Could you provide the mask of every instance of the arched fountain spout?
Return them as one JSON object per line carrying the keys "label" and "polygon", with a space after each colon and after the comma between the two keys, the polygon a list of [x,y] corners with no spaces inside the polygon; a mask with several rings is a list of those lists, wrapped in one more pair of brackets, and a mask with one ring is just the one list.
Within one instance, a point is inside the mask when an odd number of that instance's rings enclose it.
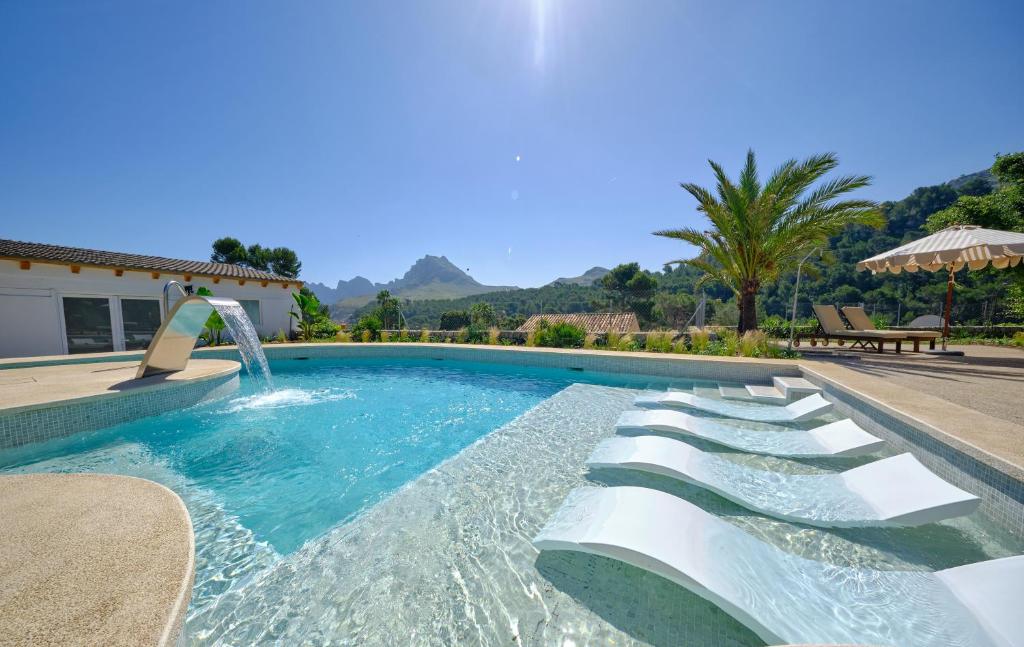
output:
{"label": "arched fountain spout", "polygon": [[269,369],[255,330],[240,304],[233,299],[198,295],[189,295],[179,300],[153,337],[137,372],[136,378],[183,370],[187,364],[197,340],[212,312],[218,312],[238,346],[242,360],[249,372],[253,374],[252,362],[258,363],[257,371],[262,372],[262,377],[269,377]]}

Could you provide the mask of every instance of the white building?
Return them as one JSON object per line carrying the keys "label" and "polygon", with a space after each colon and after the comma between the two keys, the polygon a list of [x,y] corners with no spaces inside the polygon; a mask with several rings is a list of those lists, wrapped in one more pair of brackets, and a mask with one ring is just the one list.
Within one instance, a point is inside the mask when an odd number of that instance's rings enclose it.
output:
{"label": "white building", "polygon": [[[294,303],[291,294],[302,286],[300,281],[240,266],[56,246],[0,239],[0,358],[145,349],[164,316],[161,297],[165,283],[173,279],[194,290],[205,286],[215,295],[236,299],[245,309],[261,336],[272,337],[280,330],[291,331],[289,311]],[[180,293],[171,292],[171,308]]]}

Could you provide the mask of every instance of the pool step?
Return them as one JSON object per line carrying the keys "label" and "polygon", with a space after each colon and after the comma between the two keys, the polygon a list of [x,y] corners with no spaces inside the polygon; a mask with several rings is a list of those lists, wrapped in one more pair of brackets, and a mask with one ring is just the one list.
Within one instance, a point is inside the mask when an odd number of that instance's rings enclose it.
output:
{"label": "pool step", "polygon": [[747,385],[743,387],[721,385],[718,389],[719,396],[726,399],[751,400],[764,403],[783,404],[821,391],[821,389],[805,379],[788,377],[774,377],[772,385]]}
{"label": "pool step", "polygon": [[773,377],[773,383],[775,388],[782,393],[787,400],[794,400],[809,395],[822,392],[820,388],[811,382],[803,378],[793,377]]}

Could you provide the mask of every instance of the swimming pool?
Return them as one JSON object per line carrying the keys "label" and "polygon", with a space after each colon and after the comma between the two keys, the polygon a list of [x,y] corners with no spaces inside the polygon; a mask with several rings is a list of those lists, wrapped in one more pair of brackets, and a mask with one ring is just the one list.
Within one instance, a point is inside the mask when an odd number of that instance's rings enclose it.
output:
{"label": "swimming pool", "polygon": [[[792,553],[828,562],[882,569],[929,570],[1023,552],[1020,541],[976,516],[911,529],[826,531],[762,517],[698,488],[639,473],[588,473],[583,464],[597,442],[613,434],[615,421],[641,389],[674,387],[714,392],[715,385],[668,379],[468,362],[394,359],[274,360],[274,391],[264,394],[243,376],[241,391],[216,401],[106,429],[0,454],[4,471],[103,471],[146,477],[172,487],[186,502],[195,525],[197,552],[196,583],[184,638],[190,644],[296,643],[555,644],[614,641],[633,644],[756,645],[761,641],[720,609],[657,577],[617,562],[575,554],[537,554],[529,542],[571,488],[583,483],[638,484],[670,491]],[[743,464],[794,474],[847,469],[863,460],[796,461],[748,455],[693,441],[697,446]]]}

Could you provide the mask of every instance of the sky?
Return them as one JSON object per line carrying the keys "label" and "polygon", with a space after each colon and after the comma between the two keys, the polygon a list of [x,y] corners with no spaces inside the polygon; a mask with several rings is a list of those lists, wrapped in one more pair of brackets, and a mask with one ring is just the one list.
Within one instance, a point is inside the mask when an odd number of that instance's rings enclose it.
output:
{"label": "sky", "polygon": [[444,255],[484,284],[529,286],[632,260],[652,270],[694,252],[681,242],[651,236],[652,231],[704,223],[680,181],[712,185],[709,157],[737,174],[748,147],[756,151],[763,174],[789,158],[834,150],[842,171],[875,178],[861,196],[883,201],[990,166],[995,154],[1024,149],[1024,1],[878,0],[852,3],[776,0],[771,2],[624,0],[440,0],[400,2],[222,0],[210,2],[0,0],[0,238],[204,260],[215,237],[234,236],[246,243],[295,248],[303,263],[302,279],[330,283],[360,275],[381,283],[397,277],[424,254]]}

